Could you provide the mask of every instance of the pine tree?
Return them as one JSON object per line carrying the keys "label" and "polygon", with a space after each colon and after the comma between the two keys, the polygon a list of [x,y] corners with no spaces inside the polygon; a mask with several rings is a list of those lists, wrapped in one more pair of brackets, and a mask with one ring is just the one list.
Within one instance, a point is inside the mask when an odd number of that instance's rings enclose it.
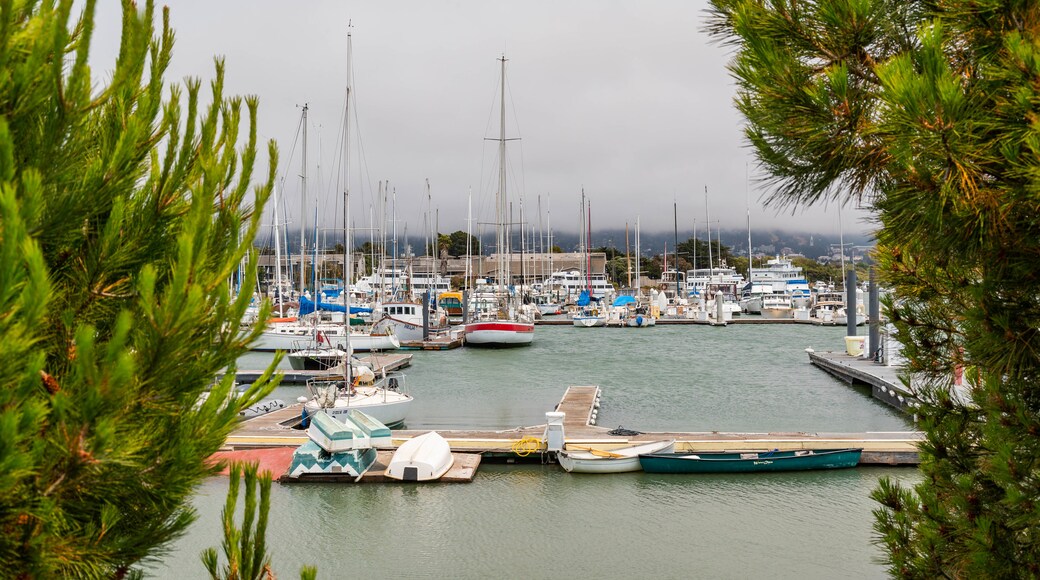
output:
{"label": "pine tree", "polygon": [[[87,62],[94,25],[95,0],[80,3],[75,16],[73,0],[1,0],[0,7],[0,563],[4,577],[134,577],[138,565],[159,556],[195,517],[187,500],[201,479],[215,472],[207,458],[223,444],[241,410],[266,395],[274,385],[266,377],[238,397],[232,396],[235,364],[262,327],[243,333],[239,325],[252,294],[257,260],[247,255],[276,171],[276,149],[271,143],[265,184],[251,185],[256,158],[256,98],[226,98],[223,93],[223,64],[218,60],[207,107],[197,79],[167,89],[163,80],[174,38],[164,9],[161,30],[153,30],[154,6],[124,0],[120,52],[106,84],[98,85]],[[238,294],[233,294],[229,281],[244,259],[247,263]]]}
{"label": "pine tree", "polygon": [[746,135],[769,177],[773,203],[780,205],[858,201],[873,206],[879,219],[877,259],[885,281],[894,287],[896,300],[888,306],[906,353],[921,405],[916,411],[926,440],[920,445],[922,482],[909,488],[883,479],[872,496],[878,501],[875,528],[892,575],[909,578],[1040,577],[1040,328],[1040,122],[1040,10],[1034,2],[881,0],[712,0],[709,32],[736,51],[730,68],[738,84],[737,106],[747,119]]}

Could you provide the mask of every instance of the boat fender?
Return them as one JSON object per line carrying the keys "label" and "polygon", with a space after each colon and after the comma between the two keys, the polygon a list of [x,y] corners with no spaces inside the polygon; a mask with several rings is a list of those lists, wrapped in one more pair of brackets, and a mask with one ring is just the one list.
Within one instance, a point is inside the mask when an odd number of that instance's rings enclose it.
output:
{"label": "boat fender", "polygon": [[309,427],[310,418],[306,407],[303,407],[301,414],[301,421],[300,423],[301,427],[305,428]]}
{"label": "boat fender", "polygon": [[636,317],[636,322],[637,326],[642,326],[643,322],[643,317],[640,315]]}

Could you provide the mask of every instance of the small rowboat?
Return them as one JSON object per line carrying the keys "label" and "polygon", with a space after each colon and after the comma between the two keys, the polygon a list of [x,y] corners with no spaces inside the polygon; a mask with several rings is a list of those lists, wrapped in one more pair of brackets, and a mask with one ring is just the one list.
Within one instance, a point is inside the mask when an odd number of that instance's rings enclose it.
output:
{"label": "small rowboat", "polygon": [[449,443],[438,433],[432,431],[405,441],[395,452],[390,461],[385,473],[388,478],[409,482],[430,481],[439,479],[450,469],[454,462]]}
{"label": "small rowboat", "polygon": [[568,449],[557,454],[557,459],[560,465],[568,472],[584,473],[621,473],[641,470],[639,454],[665,452],[670,451],[674,445],[674,440],[665,440],[638,444],[606,451],[583,446],[567,445]]}
{"label": "small rowboat", "polygon": [[640,455],[639,460],[643,470],[649,473],[736,473],[830,469],[855,467],[860,459],[862,448],[834,449],[748,452],[650,453]]}

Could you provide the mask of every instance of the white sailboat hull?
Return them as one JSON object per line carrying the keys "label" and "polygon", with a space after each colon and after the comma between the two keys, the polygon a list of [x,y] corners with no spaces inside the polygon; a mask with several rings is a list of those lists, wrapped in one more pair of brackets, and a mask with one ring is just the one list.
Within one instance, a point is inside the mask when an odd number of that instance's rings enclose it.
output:
{"label": "white sailboat hull", "polygon": [[534,324],[530,323],[507,321],[480,321],[466,324],[466,335],[465,340],[467,345],[478,346],[519,346],[532,344],[534,335]]}
{"label": "white sailboat hull", "polygon": [[308,414],[324,412],[334,418],[341,420],[348,415],[351,410],[359,410],[388,427],[401,426],[405,420],[413,398],[406,394],[375,387],[357,387],[355,395],[351,396],[342,395],[336,398],[334,405],[330,407],[321,408],[315,400],[308,401],[305,405]]}
{"label": "white sailboat hull", "polygon": [[[304,344],[314,342],[315,331],[314,327],[293,325],[293,327],[279,328],[270,328],[262,333],[251,350],[272,352],[278,350],[292,351],[300,349]],[[354,352],[361,352],[375,350],[393,350],[400,348],[400,340],[392,334],[375,334],[351,332],[350,337],[351,347]],[[342,346],[345,342],[342,326],[319,326],[317,331],[321,333],[323,344]]]}

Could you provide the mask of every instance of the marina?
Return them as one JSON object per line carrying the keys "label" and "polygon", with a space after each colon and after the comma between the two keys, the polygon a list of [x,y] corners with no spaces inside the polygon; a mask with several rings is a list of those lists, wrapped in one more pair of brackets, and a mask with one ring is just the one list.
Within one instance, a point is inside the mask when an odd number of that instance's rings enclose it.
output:
{"label": "marina", "polygon": [[[865,451],[859,461],[863,464],[901,465],[918,463],[916,444],[921,434],[914,432],[871,433],[771,432],[759,433],[703,432],[649,432],[626,436],[611,435],[610,429],[593,424],[596,411],[600,404],[601,392],[597,386],[570,386],[555,408],[555,413],[562,413],[562,430],[565,435],[565,445],[577,445],[608,452],[620,447],[664,439],[674,440],[675,450],[693,453],[732,450],[767,449],[824,449],[836,446],[861,448]],[[515,462],[527,457],[542,463],[552,460],[545,438],[547,424],[542,424],[503,431],[459,429],[438,431],[456,452],[483,454],[509,462]],[[306,433],[293,429],[301,412],[301,406],[296,404],[244,422],[228,439],[226,447],[231,450],[298,445],[307,441]],[[415,430],[398,430],[393,432],[393,444],[397,446],[423,433]]]}
{"label": "marina", "polygon": [[[797,324],[735,325],[724,330],[673,324],[629,335],[568,327],[538,327],[536,341],[525,349],[412,351],[407,384],[416,401],[403,430],[393,430],[393,444],[434,429],[450,440],[453,453],[464,455],[461,438],[474,450],[482,447],[477,435],[493,438],[497,449],[528,434],[543,438],[547,412],[565,412],[564,431],[570,445],[615,449],[665,433],[686,433],[686,444],[702,449],[830,448],[864,446],[861,466],[852,469],[758,474],[650,474],[643,471],[605,475],[568,473],[555,463],[543,463],[539,450],[511,463],[484,451],[470,483],[461,485],[391,483],[354,485],[338,483],[276,484],[272,490],[269,538],[276,573],[292,576],[303,564],[318,564],[321,576],[347,565],[356,575],[375,576],[392,568],[405,577],[428,576],[430,569],[449,570],[452,577],[479,578],[499,569],[515,577],[547,578],[557,574],[562,561],[581,570],[581,576],[688,577],[692,565],[703,578],[883,578],[884,572],[872,543],[870,492],[881,475],[912,484],[918,476],[916,469],[890,466],[884,457],[870,457],[871,447],[890,453],[912,447],[916,433],[910,418],[871,396],[871,389],[835,378],[808,361],[805,348],[840,350],[845,329]],[[175,579],[198,567],[197,551],[217,543],[227,480],[219,477],[204,483],[194,501],[200,519],[153,575]],[[344,519],[368,530],[368,540],[396,545],[394,552],[373,552],[360,559],[337,553],[315,556],[314,539],[329,536]],[[291,402],[306,391],[301,386],[282,384],[273,395]],[[240,361],[241,368],[262,368],[271,356],[252,352]],[[272,448],[245,449],[257,442],[239,441],[233,446],[245,454],[286,453]],[[603,547],[621,540],[632,548],[623,555],[604,552]],[[612,436],[606,433],[621,426],[640,435]],[[825,563],[815,557],[822,549],[839,556]],[[296,440],[282,442],[289,449],[307,437],[301,431]],[[667,563],[648,554],[671,553]],[[538,556],[511,548],[528,545]],[[586,424],[596,409],[596,425]]]}

